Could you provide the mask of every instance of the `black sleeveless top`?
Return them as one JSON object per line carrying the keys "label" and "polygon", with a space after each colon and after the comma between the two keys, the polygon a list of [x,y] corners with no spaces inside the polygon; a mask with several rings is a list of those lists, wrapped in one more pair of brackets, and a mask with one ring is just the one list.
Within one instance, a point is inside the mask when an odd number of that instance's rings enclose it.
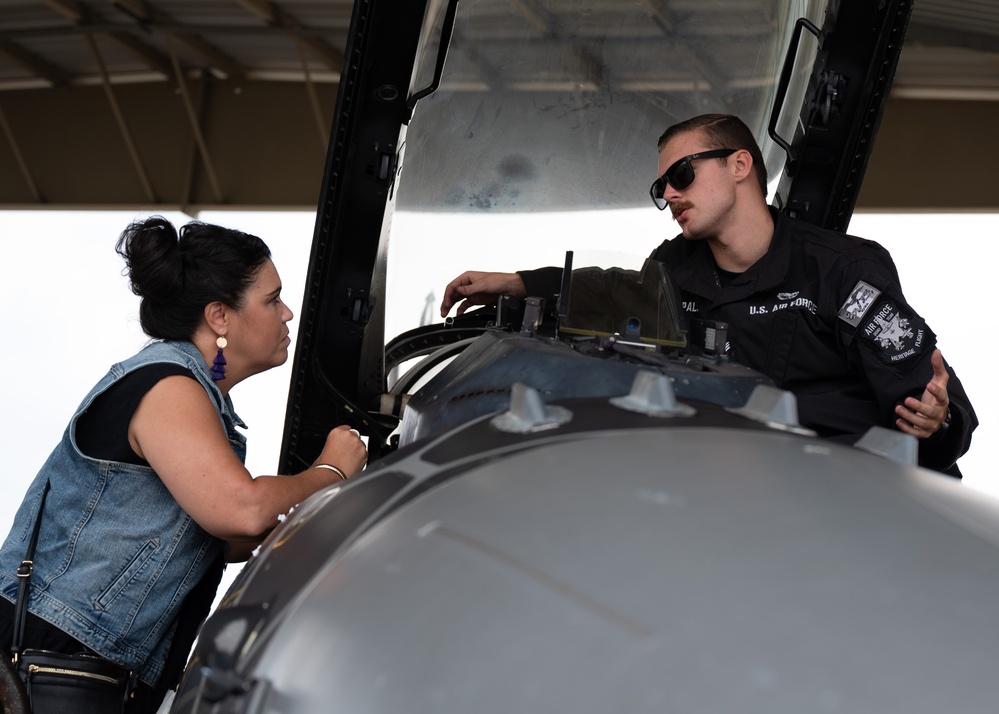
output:
{"label": "black sleeveless top", "polygon": [[150,389],[166,376],[183,375],[196,380],[191,370],[177,364],[167,363],[157,363],[144,366],[124,376],[96,398],[78,421],[76,429],[76,444],[84,454],[93,458],[145,466],[150,465],[135,453],[128,440],[128,425],[141,400]]}

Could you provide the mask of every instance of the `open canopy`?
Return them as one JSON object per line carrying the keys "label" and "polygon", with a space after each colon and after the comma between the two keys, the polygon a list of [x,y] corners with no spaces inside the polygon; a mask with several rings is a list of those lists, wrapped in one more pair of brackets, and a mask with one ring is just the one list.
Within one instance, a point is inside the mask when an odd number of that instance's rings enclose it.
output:
{"label": "open canopy", "polygon": [[[348,420],[371,435],[376,453],[396,423],[386,410],[386,318],[392,311],[388,270],[391,242],[423,245],[425,257],[470,251],[504,215],[547,215],[561,210],[600,216],[613,209],[651,206],[647,187],[656,174],[656,139],[667,125],[703,112],[738,113],[759,137],[771,178],[769,194],[775,207],[815,224],[842,230],[848,225],[875,145],[913,7],[903,0],[873,4],[866,0],[793,2],[706,0],[683,3],[534,0],[375,0],[358,4],[351,25],[321,196],[287,418],[281,468],[291,471],[309,461],[330,426]],[[484,218],[445,250],[432,243],[455,213]],[[549,225],[524,228],[539,245],[572,247],[577,235]],[[420,232],[403,227],[402,210],[442,217]],[[534,252],[520,256],[519,268],[537,267]],[[427,269],[393,264],[397,276]],[[406,302],[420,305],[426,291],[411,291]],[[620,225],[611,235],[629,231]]]}

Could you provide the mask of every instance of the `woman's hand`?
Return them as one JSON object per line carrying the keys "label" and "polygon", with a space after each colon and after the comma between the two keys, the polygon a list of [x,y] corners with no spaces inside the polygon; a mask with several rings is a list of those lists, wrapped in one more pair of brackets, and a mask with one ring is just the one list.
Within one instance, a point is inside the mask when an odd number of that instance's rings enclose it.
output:
{"label": "woman's hand", "polygon": [[329,464],[338,468],[348,477],[356,474],[362,469],[367,460],[367,450],[357,431],[353,429],[348,425],[341,425],[330,431],[327,437],[323,450],[315,463]]}

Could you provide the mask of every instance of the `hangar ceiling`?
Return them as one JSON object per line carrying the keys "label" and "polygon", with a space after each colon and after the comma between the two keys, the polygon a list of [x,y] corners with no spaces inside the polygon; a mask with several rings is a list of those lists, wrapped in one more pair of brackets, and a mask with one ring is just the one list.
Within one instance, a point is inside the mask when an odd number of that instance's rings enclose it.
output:
{"label": "hangar ceiling", "polygon": [[[177,209],[192,213],[209,209],[315,209],[353,2],[345,0],[0,0],[0,209],[80,208]],[[999,125],[999,4],[992,0],[916,0],[893,88],[857,207],[869,210],[999,210],[999,191],[988,167],[999,163],[999,143],[993,128]],[[654,17],[684,11],[682,0],[634,0]],[[945,180],[923,179],[930,161],[941,161],[949,168]],[[509,0],[530,17],[533,0]]]}

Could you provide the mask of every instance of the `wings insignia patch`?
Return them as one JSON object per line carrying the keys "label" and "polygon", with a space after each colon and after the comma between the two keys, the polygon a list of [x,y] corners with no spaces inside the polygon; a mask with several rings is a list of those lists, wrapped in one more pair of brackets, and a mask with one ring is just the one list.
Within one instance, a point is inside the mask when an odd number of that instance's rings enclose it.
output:
{"label": "wings insignia patch", "polygon": [[838,317],[854,327],[857,327],[870,308],[881,294],[881,291],[863,281],[859,281],[838,313]]}

